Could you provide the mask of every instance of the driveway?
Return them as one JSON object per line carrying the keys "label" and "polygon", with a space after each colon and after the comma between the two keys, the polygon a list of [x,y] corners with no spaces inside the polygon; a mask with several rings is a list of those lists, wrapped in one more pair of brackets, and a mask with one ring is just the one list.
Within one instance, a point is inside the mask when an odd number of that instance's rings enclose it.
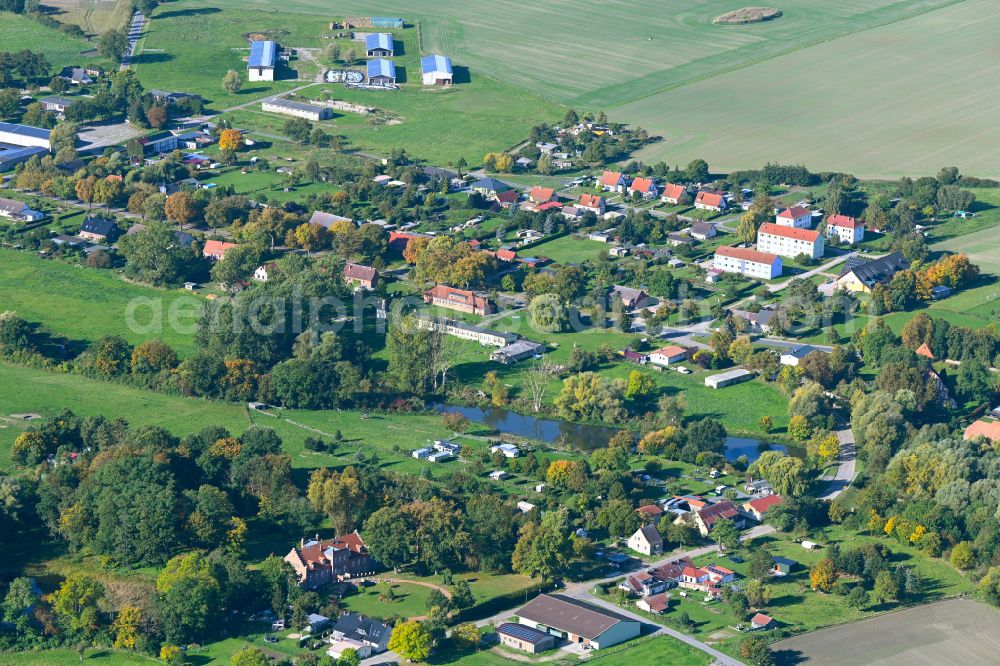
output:
{"label": "driveway", "polygon": [[856,250],[835,258],[829,262],[804,273],[798,274],[782,282],[768,284],[767,287],[771,293],[776,293],[786,288],[793,280],[801,278],[806,279],[819,274],[827,272],[833,267],[845,262],[850,258],[858,254]]}
{"label": "driveway", "polygon": [[840,444],[840,451],[839,464],[833,475],[822,479],[827,482],[824,491],[818,498],[822,500],[832,500],[836,498],[850,486],[856,476],[856,448],[854,434],[849,425],[844,428],[835,431]]}

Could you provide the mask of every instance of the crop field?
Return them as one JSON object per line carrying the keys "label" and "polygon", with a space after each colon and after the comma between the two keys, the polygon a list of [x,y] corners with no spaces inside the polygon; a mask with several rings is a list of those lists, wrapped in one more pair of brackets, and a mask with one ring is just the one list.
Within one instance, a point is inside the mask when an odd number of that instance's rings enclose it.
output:
{"label": "crop field", "polygon": [[934,245],[934,249],[955,252],[965,252],[973,263],[979,265],[983,272],[1000,275],[1000,231],[994,227],[954,238]]}
{"label": "crop field", "polygon": [[[135,345],[152,337],[160,337],[183,356],[193,350],[193,334],[184,334],[164,324],[161,332],[153,334],[131,330],[127,324],[130,303],[141,300],[155,305],[165,315],[173,304],[189,300],[191,306],[197,306],[197,297],[183,290],[162,290],[125,282],[114,272],[89,269],[58,261],[47,261],[31,254],[0,249],[0,311],[13,310],[29,322],[42,324],[54,334],[74,341],[91,342],[105,335],[121,335]],[[151,324],[148,307],[135,309],[135,322],[142,324]],[[190,324],[193,320],[187,317],[183,323]]]}
{"label": "crop field", "polygon": [[959,663],[991,663],[1000,649],[1000,613],[995,609],[968,599],[956,599],[918,607],[781,641],[772,646],[780,663],[837,664],[847,666],[867,664],[896,665]]}
{"label": "crop field", "polygon": [[1000,138],[1000,89],[971,84],[985,74],[996,76],[1000,71],[1000,56],[995,47],[995,36],[1000,27],[1000,17],[989,0],[969,0],[919,17],[845,37],[618,107],[613,112],[614,118],[639,124],[665,140],[639,153],[642,159],[682,163],[696,157],[706,158],[715,171],[751,167],[769,161],[806,164],[813,169],[843,170],[861,177],[883,177],[934,173],[943,164],[957,164],[966,172],[986,176],[1000,176],[1000,158],[995,151],[982,149]]}
{"label": "crop field", "polygon": [[87,55],[81,55],[95,48],[86,41],[45,26],[29,18],[0,11],[0,50],[12,52],[27,49],[42,51],[55,71],[69,65],[106,65],[106,61],[94,52]]}
{"label": "crop field", "polygon": [[128,0],[46,0],[44,7],[49,15],[62,23],[78,25],[82,30],[91,35],[98,35],[112,29],[125,26],[129,21],[132,11],[133,3]]}

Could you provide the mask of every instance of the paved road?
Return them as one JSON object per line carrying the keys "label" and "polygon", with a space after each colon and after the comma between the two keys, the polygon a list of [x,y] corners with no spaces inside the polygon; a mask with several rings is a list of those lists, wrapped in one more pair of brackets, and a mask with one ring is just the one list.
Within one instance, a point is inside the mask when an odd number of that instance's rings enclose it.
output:
{"label": "paved road", "polygon": [[835,431],[840,444],[840,451],[839,464],[832,477],[823,478],[828,483],[823,493],[818,499],[832,500],[836,498],[852,484],[857,474],[856,465],[856,450],[854,434],[849,425],[844,428]]}
{"label": "paved road", "polygon": [[791,349],[805,345],[808,345],[818,350],[830,353],[833,351],[833,347],[828,345],[823,345],[811,343],[805,343],[800,341],[780,339],[780,338],[767,337],[765,338],[760,338],[758,342],[771,346],[787,349]]}
{"label": "paved road", "polygon": [[829,269],[847,261],[851,257],[856,255],[857,251],[852,251],[836,258],[825,264],[804,273],[796,275],[782,282],[769,284],[767,286],[770,292],[775,293],[785,289],[793,280],[801,278],[806,279],[815,275],[829,271]]}
{"label": "paved road", "polygon": [[128,47],[120,65],[120,70],[123,71],[129,69],[132,59],[136,54],[135,50],[142,33],[142,30],[145,23],[145,18],[140,12],[136,11],[133,16],[128,35]]}

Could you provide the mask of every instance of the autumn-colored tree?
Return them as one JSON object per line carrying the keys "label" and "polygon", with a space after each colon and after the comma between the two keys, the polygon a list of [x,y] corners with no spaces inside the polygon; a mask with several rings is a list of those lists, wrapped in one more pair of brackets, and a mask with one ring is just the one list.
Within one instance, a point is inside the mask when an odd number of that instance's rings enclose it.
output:
{"label": "autumn-colored tree", "polygon": [[171,369],[177,366],[178,360],[176,352],[168,345],[161,340],[153,339],[140,344],[132,350],[131,363],[132,372],[137,373],[158,372]]}
{"label": "autumn-colored tree", "polygon": [[422,662],[428,658],[433,642],[433,638],[429,630],[422,624],[414,620],[410,620],[397,625],[393,630],[388,644],[388,648],[411,662]]}
{"label": "autumn-colored tree", "polygon": [[214,457],[221,458],[235,459],[240,453],[242,449],[242,445],[238,439],[231,437],[226,437],[215,441],[209,448],[209,454]]}
{"label": "autumn-colored tree", "polygon": [[958,569],[963,570],[967,570],[973,567],[975,563],[975,556],[972,542],[966,541],[960,541],[952,550],[949,560],[952,565]]}
{"label": "autumn-colored tree", "polygon": [[838,576],[835,565],[832,559],[825,558],[814,564],[810,571],[810,583],[813,590],[828,592],[833,588]]}
{"label": "autumn-colored tree", "polygon": [[168,119],[166,108],[162,106],[153,106],[146,110],[146,118],[152,128],[159,129],[164,127]]}
{"label": "autumn-colored tree", "polygon": [[78,180],[75,185],[75,193],[78,199],[83,202],[89,204],[93,203],[94,189],[97,178],[91,175],[86,178]]}
{"label": "autumn-colored tree", "polygon": [[168,220],[182,225],[191,223],[195,218],[197,214],[197,208],[191,194],[184,191],[180,191],[172,194],[166,199],[164,211]]}
{"label": "autumn-colored tree", "polygon": [[671,458],[676,456],[679,451],[681,443],[681,431],[675,426],[668,426],[663,429],[651,432],[642,437],[638,445],[638,450],[645,455],[664,455]]}
{"label": "autumn-colored tree", "polygon": [[130,606],[124,606],[120,610],[112,626],[115,636],[114,647],[121,649],[135,650],[136,646],[141,618],[141,611],[138,607]]}
{"label": "autumn-colored tree", "polygon": [[580,461],[556,460],[550,464],[546,473],[546,481],[552,486],[563,489],[570,488],[574,485],[574,477],[578,477],[581,471],[585,474],[584,462]]}
{"label": "autumn-colored tree", "polygon": [[225,129],[220,132],[219,139],[219,149],[222,151],[238,151],[242,145],[242,134],[240,130],[236,129]]}

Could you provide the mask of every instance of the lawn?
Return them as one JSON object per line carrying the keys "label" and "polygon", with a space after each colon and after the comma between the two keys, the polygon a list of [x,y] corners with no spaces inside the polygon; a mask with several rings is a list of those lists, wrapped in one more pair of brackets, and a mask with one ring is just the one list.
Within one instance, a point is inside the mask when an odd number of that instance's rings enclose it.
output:
{"label": "lawn", "polygon": [[52,66],[53,71],[57,72],[67,65],[79,65],[107,66],[108,62],[93,51],[95,47],[86,41],[66,34],[56,29],[47,27],[30,18],[0,11],[0,50],[11,52],[28,49],[42,52]]}
{"label": "lawn", "polygon": [[[396,617],[416,617],[425,615],[427,611],[426,602],[432,588],[408,583],[389,583],[384,582],[368,587],[363,587],[355,594],[343,599],[343,605],[347,610],[379,619],[387,620]],[[391,588],[394,600],[388,598]]]}
{"label": "lawn", "polygon": [[85,652],[85,657],[82,662],[79,655],[75,650],[62,649],[4,654],[0,654],[0,666],[76,666],[82,663],[88,665],[92,664],[96,666],[130,666],[163,663],[159,661],[132,652],[119,652],[108,649],[90,649]]}
{"label": "lawn", "polygon": [[[194,349],[193,330],[186,332],[168,325],[170,308],[175,307],[188,312],[200,305],[202,299],[182,290],[163,290],[126,282],[116,272],[89,268],[61,261],[43,259],[33,254],[0,248],[0,311],[13,310],[29,322],[42,324],[57,336],[63,336],[77,342],[91,342],[103,336],[118,334],[134,344],[159,336],[184,357]],[[161,312],[163,326],[152,326],[151,312]],[[186,316],[177,321],[187,327],[194,323],[195,318]],[[130,328],[130,307],[134,309],[132,318],[138,326]]]}
{"label": "lawn", "polygon": [[710,663],[711,659],[708,655],[674,638],[666,636],[660,636],[652,639],[642,639],[596,652],[594,657],[587,663],[608,666],[615,664],[669,664],[673,666],[697,666]]}
{"label": "lawn", "polygon": [[599,256],[606,256],[613,245],[572,235],[567,235],[534,246],[522,252],[522,254],[540,257],[544,256],[559,264],[580,263],[587,260],[593,260]]}

